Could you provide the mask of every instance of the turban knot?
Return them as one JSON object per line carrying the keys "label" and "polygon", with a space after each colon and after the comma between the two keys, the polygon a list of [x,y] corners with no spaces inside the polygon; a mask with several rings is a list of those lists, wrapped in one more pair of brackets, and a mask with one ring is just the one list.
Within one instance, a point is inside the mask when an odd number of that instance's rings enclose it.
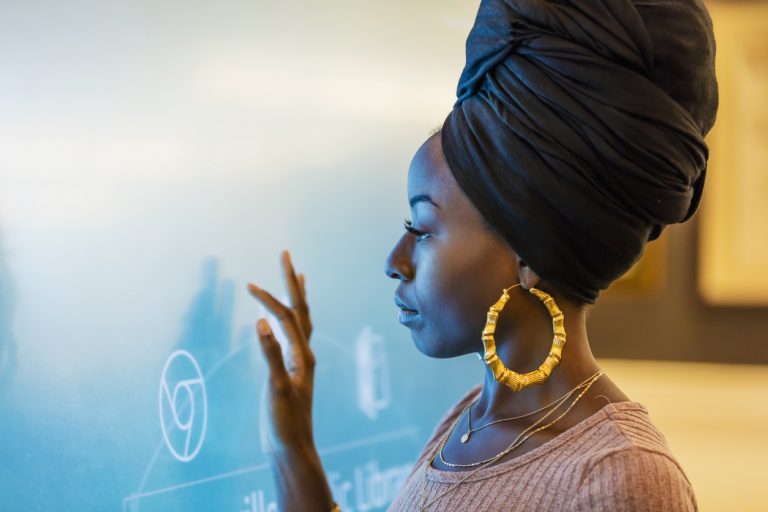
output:
{"label": "turban knot", "polygon": [[594,302],[599,292],[629,269],[642,253],[645,243],[658,237],[665,225],[686,221],[697,209],[704,182],[708,153],[704,137],[714,123],[717,106],[717,84],[714,71],[715,46],[711,20],[701,0],[483,0],[466,44],[466,64],[458,84],[458,100],[440,132],[445,158],[457,182],[483,216],[535,272],[562,292],[581,301]]}

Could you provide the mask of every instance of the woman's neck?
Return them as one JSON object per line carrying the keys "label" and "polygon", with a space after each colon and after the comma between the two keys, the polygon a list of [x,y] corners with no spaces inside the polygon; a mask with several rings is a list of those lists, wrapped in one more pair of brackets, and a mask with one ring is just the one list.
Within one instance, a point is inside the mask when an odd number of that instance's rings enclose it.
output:
{"label": "woman's neck", "polygon": [[[586,316],[584,310],[565,310],[566,343],[563,348],[561,362],[553,371],[545,383],[531,386],[516,392],[496,381],[490,369],[486,365],[483,389],[477,404],[473,408],[473,420],[479,424],[503,418],[525,414],[536,410],[556,400],[570,391],[600,369],[590,349],[586,329]],[[544,309],[543,315],[530,311],[534,318],[501,337],[497,337],[497,353],[506,366],[510,369],[520,373],[526,373],[537,369],[545,359],[551,348],[553,336],[551,326],[551,320]]]}

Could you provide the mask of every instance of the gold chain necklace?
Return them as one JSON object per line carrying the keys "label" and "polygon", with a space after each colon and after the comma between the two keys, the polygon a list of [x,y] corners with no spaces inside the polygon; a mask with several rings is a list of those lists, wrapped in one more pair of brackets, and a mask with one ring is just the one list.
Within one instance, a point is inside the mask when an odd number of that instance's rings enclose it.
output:
{"label": "gold chain necklace", "polygon": [[462,436],[460,440],[462,444],[467,443],[473,433],[479,431],[495,424],[525,418],[534,415],[558,404],[569,397],[577,390],[587,382],[585,381],[580,384],[552,402],[534,411],[522,415],[495,420],[476,428],[472,428],[471,417],[471,409],[477,403],[477,399],[464,409],[460,415],[461,418],[466,410],[468,422],[467,430]]}
{"label": "gold chain necklace", "polygon": [[[547,408],[552,407],[549,411],[521,433],[522,436],[528,430],[534,428],[555,412],[563,403],[575,393],[585,387],[590,386],[593,380],[597,378],[599,371],[584,381],[579,384],[554,402],[528,415],[539,412]],[[447,466],[452,467],[475,467],[492,461],[498,454],[490,458],[472,463],[465,464],[451,463],[445,460],[442,451],[451,433],[449,431],[449,435],[441,445],[438,455],[441,462]]]}
{"label": "gold chain necklace", "polygon": [[457,487],[479,471],[508,454],[533,435],[553,425],[565,416],[591,387],[605,372],[601,369],[588,379],[577,386],[573,391],[583,387],[581,392],[562,414],[546,425],[538,427],[557,407],[519,434],[511,444],[501,452],[493,457],[484,461],[476,468],[466,472],[466,475],[453,485],[424,504],[426,498],[424,494],[427,481],[427,471],[434,461],[435,457],[443,448],[458,423],[461,415],[457,418],[436,450],[424,466],[422,477],[418,510],[424,512],[434,503]]}

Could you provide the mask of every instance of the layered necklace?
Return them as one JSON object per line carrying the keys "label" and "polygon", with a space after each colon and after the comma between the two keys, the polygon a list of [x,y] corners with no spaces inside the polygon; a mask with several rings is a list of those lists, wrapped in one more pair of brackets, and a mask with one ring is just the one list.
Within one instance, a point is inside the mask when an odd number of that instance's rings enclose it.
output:
{"label": "layered necklace", "polygon": [[[588,380],[583,382],[560,397],[552,402],[534,411],[522,415],[494,420],[479,427],[472,428],[471,409],[478,401],[473,402],[465,408],[459,418],[466,412],[468,425],[467,430],[460,438],[461,443],[464,444],[468,442],[473,433],[484,429],[495,424],[529,417],[561,403],[576,392],[579,388],[579,386],[585,385]],[[598,374],[594,374],[591,378]]]}
{"label": "layered necklace", "polygon": [[[533,435],[550,427],[556,423],[567,414],[590,388],[605,372],[601,369],[587,379],[553,402],[535,411],[520,416],[498,420],[474,429],[469,425],[468,430],[461,438],[468,437],[473,433],[493,424],[531,416],[546,409],[550,409],[547,413],[521,432],[504,450],[489,458],[479,461],[465,464],[451,463],[445,460],[442,453],[445,445],[461,419],[476,402],[469,404],[459,415],[451,426],[438,447],[424,466],[422,477],[418,510],[424,512],[434,503],[468,479],[481,469],[499,460],[511,452]],[[433,463],[436,456],[439,456],[442,463],[450,467],[467,468],[474,468],[466,473],[460,480],[441,493],[425,503],[426,498],[425,493],[427,482],[427,470]],[[579,392],[575,398],[561,414],[547,424],[542,424],[548,418],[577,392]]]}

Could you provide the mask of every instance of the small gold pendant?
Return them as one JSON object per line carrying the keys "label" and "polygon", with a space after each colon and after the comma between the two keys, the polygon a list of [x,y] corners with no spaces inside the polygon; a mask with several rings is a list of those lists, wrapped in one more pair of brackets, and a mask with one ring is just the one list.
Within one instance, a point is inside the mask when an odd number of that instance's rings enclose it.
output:
{"label": "small gold pendant", "polygon": [[462,435],[461,439],[460,439],[462,444],[463,444],[467,443],[470,437],[470,432],[467,432]]}

